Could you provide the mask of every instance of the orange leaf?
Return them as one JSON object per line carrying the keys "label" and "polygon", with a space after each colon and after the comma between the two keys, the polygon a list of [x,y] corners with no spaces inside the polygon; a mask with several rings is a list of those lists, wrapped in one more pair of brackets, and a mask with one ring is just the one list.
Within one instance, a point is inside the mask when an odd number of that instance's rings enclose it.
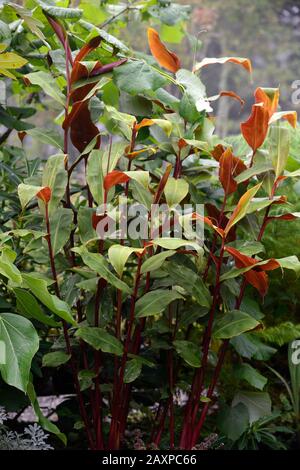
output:
{"label": "orange leaf", "polygon": [[209,217],[203,216],[195,212],[192,215],[192,220],[200,220],[218,233],[221,238],[225,237],[224,236],[224,230],[220,228],[213,224],[213,223]]}
{"label": "orange leaf", "polygon": [[165,45],[161,41],[159,35],[156,30],[152,28],[148,28],[148,41],[151,52],[153,56],[161,66],[172,72],[176,73],[181,67],[180,61],[177,55],[167,49]]}
{"label": "orange leaf", "polygon": [[106,175],[104,179],[104,189],[107,191],[112,187],[118,184],[127,183],[130,179],[131,178],[124,173],[120,171],[116,170],[114,170]]}
{"label": "orange leaf", "polygon": [[145,118],[143,119],[142,120],[142,121],[134,126],[136,131],[139,131],[141,128],[146,127],[152,126],[154,123],[152,119]]}
{"label": "orange leaf", "polygon": [[258,87],[255,91],[254,95],[255,97],[255,102],[258,103],[262,103],[264,104],[264,108],[268,110],[269,112],[269,117],[271,117],[278,107],[279,97],[280,93],[278,88],[264,88]]}
{"label": "orange leaf", "polygon": [[202,67],[213,64],[223,64],[229,62],[234,63],[240,65],[246,69],[249,73],[252,73],[252,65],[250,60],[246,58],[226,57],[222,57],[224,58],[205,58],[200,62],[196,64],[193,70],[193,72],[195,72],[202,68]]}
{"label": "orange leaf", "polygon": [[220,158],[225,151],[226,150],[224,146],[221,144],[217,144],[213,149],[211,152],[211,154],[216,161],[219,161],[220,159]]}
{"label": "orange leaf", "polygon": [[226,194],[228,195],[236,191],[237,187],[237,184],[233,177],[233,156],[231,148],[227,148],[220,158],[219,163],[219,179],[221,183]]}
{"label": "orange leaf", "polygon": [[230,247],[225,247],[225,250],[234,258],[236,267],[239,269],[246,268],[252,266],[254,267],[243,274],[249,284],[250,284],[258,290],[263,297],[266,295],[268,288],[269,283],[267,274],[264,271],[276,269],[280,266],[278,262],[274,259],[269,260],[263,265],[255,266],[260,262],[241,253],[234,248]]}
{"label": "orange leaf", "polygon": [[241,131],[245,139],[254,152],[262,145],[267,135],[268,130],[269,118],[269,111],[264,107],[263,103],[257,103],[252,106],[252,112],[248,120],[242,123],[241,124]]}
{"label": "orange leaf", "polygon": [[283,111],[281,112],[277,112],[272,115],[269,121],[269,123],[273,123],[282,118],[283,119],[287,120],[292,127],[295,128],[296,128],[297,124],[297,112],[295,111]]}
{"label": "orange leaf", "polygon": [[221,91],[219,95],[221,97],[225,96],[230,97],[239,101],[241,105],[241,107],[243,107],[245,103],[245,99],[244,101],[239,95],[232,91]]}
{"label": "orange leaf", "polygon": [[97,37],[92,38],[89,42],[82,47],[76,56],[74,60],[74,63],[78,62],[84,59],[88,54],[99,46],[101,42],[101,37],[99,36],[95,36]]}
{"label": "orange leaf", "polygon": [[46,204],[50,201],[52,193],[51,188],[49,187],[44,187],[35,195]]}

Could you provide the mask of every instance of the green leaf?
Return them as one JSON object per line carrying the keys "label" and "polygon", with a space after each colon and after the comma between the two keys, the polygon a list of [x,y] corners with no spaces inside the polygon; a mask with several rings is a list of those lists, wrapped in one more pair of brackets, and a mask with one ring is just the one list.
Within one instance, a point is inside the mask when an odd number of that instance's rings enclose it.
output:
{"label": "green leaf", "polygon": [[91,269],[96,272],[102,277],[110,284],[128,294],[132,293],[131,292],[130,288],[122,281],[115,276],[110,270],[109,264],[105,258],[101,254],[97,253],[90,253],[85,247],[83,247],[72,249],[81,256],[84,263]]}
{"label": "green leaf", "polygon": [[234,310],[224,314],[214,322],[213,333],[213,337],[216,339],[227,339],[232,338],[241,334],[245,332],[253,329],[259,325],[259,322],[251,316],[244,312],[238,310]]}
{"label": "green leaf", "polygon": [[157,289],[159,290],[149,292],[140,298],[136,303],[136,307],[135,312],[137,318],[152,316],[160,313],[173,301],[177,299],[183,299],[182,295],[180,295],[177,291],[173,290],[169,290]]}
{"label": "green leaf", "polygon": [[179,109],[179,113],[182,118],[186,121],[191,123],[195,123],[196,122],[201,118],[201,114],[197,109],[195,104],[195,100],[193,98],[190,94],[185,92],[180,102]]}
{"label": "green leaf", "polygon": [[65,106],[66,99],[59,87],[55,79],[51,74],[43,71],[33,72],[28,74],[24,76],[31,84],[40,86],[45,93],[52,97],[52,98],[63,106]]}
{"label": "green leaf", "polygon": [[67,242],[69,238],[71,231],[73,227],[73,213],[72,209],[63,208],[59,208],[54,212],[53,212],[50,218],[50,224],[52,247],[55,256],[63,247]]}
{"label": "green leaf", "polygon": [[124,268],[130,255],[134,253],[142,253],[144,249],[133,248],[116,244],[117,245],[112,245],[108,250],[108,257],[110,262],[119,276],[120,277],[122,277]]}
{"label": "green leaf", "polygon": [[104,202],[104,192],[103,181],[105,176],[110,172],[114,170],[119,160],[124,153],[125,148],[127,144],[126,142],[115,142],[111,147],[107,146],[98,150],[93,150],[90,154],[88,159],[87,170],[87,181],[95,202],[99,205]]}
{"label": "green leaf", "polygon": [[104,352],[114,354],[119,356],[122,355],[123,350],[122,343],[116,338],[108,333],[104,329],[97,327],[92,327],[84,326],[86,327],[81,327],[76,331],[75,336],[79,337],[87,343],[97,350],[100,350]]}
{"label": "green leaf", "polygon": [[67,8],[50,5],[47,4],[39,0],[38,3],[42,8],[45,13],[53,17],[63,19],[77,19],[81,17],[83,13],[83,9],[73,8]]}
{"label": "green leaf", "polygon": [[10,385],[15,387],[24,392],[26,392],[29,380],[30,369],[32,360],[39,347],[39,338],[37,333],[31,322],[27,319],[19,315],[11,313],[0,313],[0,340],[5,344],[5,363],[0,365],[0,370],[3,380]]}
{"label": "green leaf", "polygon": [[230,343],[241,356],[249,359],[254,358],[252,359],[267,361],[275,354],[277,350],[265,344],[254,334],[249,333],[247,334],[243,334],[230,340]]}
{"label": "green leaf", "polygon": [[36,140],[46,145],[50,145],[54,147],[56,147],[61,150],[63,149],[63,141],[60,135],[56,132],[50,129],[34,128],[33,129],[29,129],[25,132],[29,135],[35,140]]}
{"label": "green leaf", "polygon": [[267,160],[265,157],[265,159],[258,162],[255,161],[251,168],[248,169],[244,171],[237,176],[236,175],[235,180],[238,184],[239,183],[246,181],[254,176],[264,173],[273,169],[272,163],[269,158]]}
{"label": "green leaf", "polygon": [[185,198],[188,193],[189,189],[189,184],[184,179],[180,178],[176,179],[172,177],[169,177],[164,189],[164,193],[166,198],[167,203],[169,207],[173,207],[177,205]]}
{"label": "green leaf", "polygon": [[80,386],[80,390],[83,391],[89,388],[93,387],[93,379],[98,375],[94,372],[96,371],[88,370],[81,370],[80,372],[79,370],[78,377]]}
{"label": "green leaf", "polygon": [[54,320],[50,317],[44,313],[34,296],[29,292],[23,289],[19,288],[15,288],[14,291],[17,301],[17,309],[25,316],[30,319],[32,318],[39,321],[44,324],[54,327],[58,326],[60,324]]}
{"label": "green leaf", "polygon": [[36,195],[42,188],[42,186],[38,186],[28,185],[22,183],[18,185],[18,194],[20,201],[22,209],[24,209],[26,206]]}
{"label": "green leaf", "polygon": [[182,340],[177,340],[173,342],[173,344],[180,357],[182,357],[186,363],[192,367],[196,367],[197,368],[201,366],[201,354],[199,346],[190,341]]}
{"label": "green leaf", "polygon": [[65,169],[65,165],[64,161],[65,155],[63,154],[58,154],[52,156],[48,158],[47,162],[43,171],[43,175],[42,182],[43,187],[50,187],[52,192],[51,198],[48,206],[49,216],[56,209],[64,195],[66,189],[67,179],[67,173]]}
{"label": "green leaf", "polygon": [[124,383],[130,383],[134,381],[141,374],[142,368],[142,362],[137,359],[132,359],[126,363],[125,371],[124,376]]}
{"label": "green leaf", "polygon": [[269,151],[275,173],[275,177],[278,178],[283,172],[286,166],[289,154],[290,140],[290,132],[288,128],[277,126],[271,126],[269,132],[269,141],[270,149]]}
{"label": "green leaf", "polygon": [[200,112],[205,110],[210,111],[212,110],[208,101],[205,100],[206,90],[205,92],[205,87],[197,75],[188,70],[184,69],[179,69],[176,74],[176,78],[179,84],[183,85],[190,98],[192,99],[197,111]]}
{"label": "green leaf", "polygon": [[20,272],[16,266],[12,263],[15,261],[16,256],[15,252],[8,248],[9,247],[4,247],[1,254],[0,259],[0,274],[4,276],[9,279],[12,283],[19,285],[22,283],[22,277]]}
{"label": "green leaf", "polygon": [[55,352],[50,352],[46,354],[43,356],[42,365],[44,367],[59,367],[59,366],[68,362],[71,357],[71,355],[66,353],[63,351],[53,351]]}
{"label": "green leaf", "polygon": [[197,251],[199,251],[198,252],[203,250],[201,246],[197,243],[189,240],[186,240],[178,238],[173,238],[161,237],[163,238],[158,238],[153,240],[152,242],[153,244],[161,247],[166,249],[175,250],[182,247],[191,247]]}
{"label": "green leaf", "polygon": [[60,299],[56,296],[48,292],[47,283],[44,279],[37,278],[35,274],[22,274],[23,280],[25,287],[28,287],[35,296],[50,310],[58,316],[67,322],[75,326],[78,325],[77,324],[72,315],[71,310],[68,304]]}
{"label": "green leaf", "polygon": [[41,425],[43,429],[55,435],[66,445],[67,440],[65,435],[62,433],[60,431],[55,424],[48,420],[43,414],[40,408],[38,400],[33,386],[31,382],[30,384],[29,382],[27,390],[27,394],[31,402],[34,411],[38,419],[39,424]]}
{"label": "green leaf", "polygon": [[135,180],[136,181],[147,190],[149,186],[150,180],[149,172],[147,171],[135,170],[133,171],[125,171],[124,173],[128,176],[129,176],[131,180]]}
{"label": "green leaf", "polygon": [[256,421],[265,416],[271,415],[271,400],[269,394],[265,392],[259,392],[241,391],[236,393],[232,403],[232,407],[242,402],[247,408],[249,413],[249,418],[250,424]]}
{"label": "green leaf", "polygon": [[242,403],[238,403],[237,405],[229,407],[230,406],[225,406],[219,415],[218,420],[218,425],[221,432],[223,434],[229,439],[233,441],[237,441],[247,429],[249,425],[249,415],[248,408]]}
{"label": "green leaf", "polygon": [[130,61],[120,67],[114,69],[113,74],[115,82],[119,89],[132,95],[141,94],[148,90],[154,91],[163,86],[167,83],[167,79],[155,68],[145,62],[140,60]]}
{"label": "green leaf", "polygon": [[192,293],[195,298],[197,303],[201,306],[210,308],[212,302],[212,298],[210,292],[208,288],[205,284],[201,277],[198,277],[193,287],[192,292]]}
{"label": "green leaf", "polygon": [[263,389],[267,383],[268,380],[254,368],[250,365],[246,363],[245,363],[237,365],[234,369],[234,373],[238,379],[242,379],[246,381],[251,385],[256,388],[260,390],[264,390]]}
{"label": "green leaf", "polygon": [[163,265],[165,260],[169,257],[173,256],[176,252],[177,251],[172,250],[168,250],[152,256],[145,261],[142,265],[141,269],[141,273],[143,274],[154,271],[158,269]]}
{"label": "green leaf", "polygon": [[85,244],[86,243],[90,240],[94,239],[96,237],[96,233],[92,225],[92,216],[95,212],[93,208],[85,207],[80,206],[78,213],[78,227],[79,235],[81,243]]}
{"label": "green leaf", "polygon": [[115,107],[107,105],[105,107],[105,115],[109,122],[108,126],[107,126],[112,133],[118,133],[118,131],[130,142],[133,127],[136,121],[135,117],[131,115],[118,111]]}

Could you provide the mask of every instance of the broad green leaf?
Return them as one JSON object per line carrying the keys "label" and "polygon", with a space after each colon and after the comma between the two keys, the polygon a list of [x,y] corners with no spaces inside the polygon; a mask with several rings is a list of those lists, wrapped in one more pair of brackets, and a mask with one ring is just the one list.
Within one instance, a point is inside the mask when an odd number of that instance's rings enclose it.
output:
{"label": "broad green leaf", "polygon": [[130,288],[122,281],[115,276],[110,270],[109,264],[105,258],[101,254],[97,253],[90,253],[85,247],[83,247],[72,249],[81,256],[84,263],[91,269],[96,272],[102,277],[110,284],[128,294],[132,293],[131,292]]}
{"label": "broad green leaf", "polygon": [[201,363],[201,348],[194,343],[190,341],[182,340],[174,340],[173,344],[176,350],[180,357],[182,357],[186,363],[190,365],[192,367],[196,367],[196,368],[200,367]]}
{"label": "broad green leaf", "polygon": [[168,206],[171,207],[178,205],[186,196],[188,193],[189,189],[189,185],[187,181],[181,178],[176,179],[172,177],[169,177],[164,189],[164,192]]}
{"label": "broad green leaf", "polygon": [[210,308],[212,302],[212,298],[210,292],[208,288],[205,284],[201,277],[198,276],[192,290],[192,293],[195,298],[197,303],[201,306]]}
{"label": "broad green leaf", "polygon": [[100,150],[92,150],[89,156],[87,165],[86,176],[87,183],[94,199],[99,206],[104,200],[104,191],[103,182],[104,176],[102,170],[102,163],[101,154]]}
{"label": "broad green leaf", "polygon": [[42,188],[42,186],[38,186],[28,185],[22,183],[18,185],[18,194],[20,201],[22,209],[24,209],[26,206],[36,195]]}
{"label": "broad green leaf", "polygon": [[145,62],[140,60],[130,61],[118,68],[114,69],[113,73],[115,82],[119,89],[132,95],[143,94],[144,91],[150,90],[154,91],[163,86],[167,83],[167,79],[155,68]]}
{"label": "broad green leaf", "polygon": [[55,435],[66,445],[67,440],[65,434],[61,433],[57,426],[46,418],[43,414],[40,408],[38,400],[32,383],[29,383],[28,386],[27,390],[27,394],[31,402],[34,411],[38,419],[38,421],[42,428],[47,431]]}
{"label": "broad green leaf", "polygon": [[37,37],[43,41],[46,46],[50,48],[50,47],[46,41],[45,42],[45,37],[43,33],[40,28],[44,28],[44,26],[42,22],[33,16],[33,11],[32,11],[14,3],[10,2],[7,6],[13,9],[14,9],[18,16],[18,17],[22,18],[25,23],[32,33],[36,34]]}
{"label": "broad green leaf", "polygon": [[79,337],[89,344],[97,350],[100,350],[104,352],[113,354],[118,355],[122,355],[123,350],[122,343],[115,337],[106,332],[104,329],[97,327],[92,327],[84,326],[86,327],[81,327],[76,331],[75,336]]}
{"label": "broad green leaf", "polygon": [[163,238],[158,238],[153,240],[152,243],[157,246],[159,246],[166,249],[175,250],[182,247],[188,247],[187,250],[191,247],[197,251],[198,252],[204,250],[200,247],[198,243],[191,241],[177,238],[173,238],[161,237]]}
{"label": "broad green leaf", "polygon": [[241,356],[249,359],[254,358],[252,359],[267,361],[275,354],[277,350],[263,343],[258,337],[258,336],[252,333],[246,333],[231,339],[230,343]]}
{"label": "broad green leaf", "polygon": [[80,241],[84,244],[93,239],[96,237],[96,233],[92,225],[92,216],[95,212],[93,208],[85,207],[80,206],[78,213],[78,226]]}
{"label": "broad green leaf", "polygon": [[132,359],[126,363],[125,371],[124,376],[124,383],[130,383],[134,381],[141,374],[142,368],[142,362],[137,359]]}
{"label": "broad green leaf", "polygon": [[17,309],[25,316],[30,319],[32,318],[39,321],[44,324],[54,327],[58,326],[60,324],[44,313],[34,296],[29,292],[23,289],[19,288],[15,288],[14,291],[17,301]]}
{"label": "broad green leaf", "polygon": [[142,253],[144,249],[133,248],[116,244],[117,245],[112,245],[108,250],[108,257],[110,262],[119,276],[120,277],[122,277],[124,268],[130,255],[134,253]]}
{"label": "broad green leaf", "polygon": [[111,145],[111,149],[109,145],[105,147],[91,152],[88,159],[87,170],[87,181],[95,202],[99,205],[104,202],[104,192],[103,181],[105,176],[109,173],[114,170],[119,160],[124,153],[125,147],[128,145],[127,142],[116,142]]}
{"label": "broad green leaf", "polygon": [[153,201],[153,197],[149,189],[147,189],[142,185],[133,179],[132,179],[130,183],[133,199],[143,205],[150,211],[151,209],[151,205]]}
{"label": "broad green leaf", "polygon": [[45,187],[51,187],[52,195],[49,204],[49,215],[51,216],[52,212],[56,209],[64,195],[66,189],[67,179],[67,173],[65,169],[65,165],[64,161],[65,155],[63,154],[58,154],[52,156],[48,158],[47,162],[43,171],[42,184]]}
{"label": "broad green leaf", "polygon": [[237,392],[233,400],[232,405],[233,407],[239,403],[243,403],[247,407],[249,414],[249,420],[251,424],[261,418],[266,416],[271,415],[271,409],[272,403],[269,394],[265,392],[259,392],[241,391]]}
{"label": "broad green leaf", "polygon": [[180,102],[179,109],[179,113],[182,118],[186,121],[191,123],[195,123],[196,122],[201,118],[201,114],[197,109],[195,104],[195,100],[193,98],[190,94],[185,92]]}
{"label": "broad green leaf", "polygon": [[141,269],[141,273],[144,274],[148,272],[151,272],[158,269],[163,265],[165,260],[169,257],[173,256],[176,252],[177,251],[172,250],[168,250],[161,253],[152,256],[145,261],[142,265]]}
{"label": "broad green leaf", "polygon": [[73,227],[73,213],[72,209],[63,208],[59,208],[53,212],[50,218],[50,224],[52,247],[55,256],[63,247],[67,242],[69,238],[71,231]]}
{"label": "broad green leaf", "polygon": [[[128,53],[129,51],[128,47],[124,44],[118,39],[114,36],[106,31],[95,26],[95,24],[89,23],[81,19],[80,19],[78,23],[85,29],[89,31],[91,31],[93,38],[95,35],[99,35],[104,41],[106,43],[113,47],[115,49]],[[97,8],[99,9],[98,5]]]}
{"label": "broad green leaf", "polygon": [[227,339],[232,338],[241,334],[247,331],[252,330],[259,325],[259,322],[251,316],[244,312],[238,310],[234,310],[224,314],[214,322],[213,331],[213,337],[216,339]]}
{"label": "broad green leaf", "polygon": [[60,7],[53,5],[45,3],[42,1],[38,0],[38,3],[42,8],[45,13],[53,17],[63,19],[77,19],[81,17],[83,13],[83,9],[73,8],[69,8]]}
{"label": "broad green leaf", "polygon": [[290,140],[290,132],[288,128],[277,126],[271,126],[269,132],[269,141],[270,149],[269,151],[275,173],[277,179],[283,172],[286,166],[289,154]]}
{"label": "broad green leaf", "polygon": [[78,325],[77,324],[72,315],[71,310],[68,304],[60,299],[56,296],[49,293],[47,286],[47,282],[43,279],[36,277],[35,274],[26,274],[22,274],[23,280],[25,287],[29,288],[34,295],[50,310],[58,316],[67,322],[75,326]]}
{"label": "broad green leaf", "polygon": [[190,71],[185,69],[179,69],[176,74],[176,78],[179,84],[184,86],[185,89],[189,96],[192,98],[198,112],[204,111],[204,110],[208,112],[213,110],[212,109],[208,101],[205,100],[206,90],[205,92],[205,87],[199,78],[199,77]]}
{"label": "broad green leaf", "polygon": [[63,351],[53,351],[55,352],[50,352],[46,354],[43,356],[42,365],[44,367],[59,367],[59,366],[68,362],[71,357],[71,356]]}
{"label": "broad green leaf", "polygon": [[12,283],[19,285],[22,284],[22,278],[21,274],[19,270],[13,263],[15,261],[16,255],[12,250],[6,247],[4,247],[0,256],[0,274],[4,276],[9,279]]}
{"label": "broad green leaf", "polygon": [[61,150],[63,149],[63,140],[61,136],[53,130],[49,129],[33,128],[34,129],[29,129],[25,132],[29,135],[35,140],[40,142],[46,145],[50,145],[57,148]]}
{"label": "broad green leaf", "polygon": [[136,170],[132,171],[125,171],[124,173],[132,179],[136,181],[147,190],[148,190],[148,188],[150,183],[150,179],[149,172],[147,171]]}
{"label": "broad green leaf", "polygon": [[94,382],[93,379],[98,375],[94,372],[96,371],[88,370],[81,370],[80,372],[79,370],[78,377],[80,386],[80,390],[83,391],[92,387],[93,387]]}
{"label": "broad green leaf", "polygon": [[234,406],[227,406],[221,410],[221,413],[219,414],[218,421],[219,428],[222,434],[232,441],[237,441],[247,429],[249,425],[249,415],[248,408],[243,403],[239,403]]}
{"label": "broad green leaf", "polygon": [[263,389],[267,383],[267,378],[263,376],[260,372],[247,363],[237,365],[234,369],[234,373],[238,379],[242,379],[246,381],[251,385],[256,388],[260,390],[264,390]]}
{"label": "broad green leaf", "polygon": [[113,106],[106,105],[105,109],[106,111],[106,117],[109,121],[113,121],[108,126],[111,132],[115,133],[119,130],[129,142],[130,141],[133,127],[136,121],[135,117],[129,114],[124,113],[119,111]]}
{"label": "broad green leaf", "polygon": [[269,158],[258,162],[255,161],[251,168],[248,169],[244,171],[237,176],[235,178],[235,182],[240,183],[246,181],[254,176],[264,173],[273,169],[273,167],[272,163]]}
{"label": "broad green leaf", "polygon": [[19,315],[11,313],[0,313],[0,340],[5,344],[5,363],[0,365],[0,370],[3,380],[10,385],[15,387],[24,392],[26,392],[29,380],[30,369],[32,360],[39,347],[39,338],[37,333],[31,322],[27,319]]}
{"label": "broad green leaf", "polygon": [[65,106],[66,99],[59,87],[55,79],[51,74],[44,71],[33,72],[28,74],[24,76],[31,84],[40,86],[44,92],[50,96],[56,101],[60,103],[60,105]]}
{"label": "broad green leaf", "polygon": [[177,299],[183,299],[182,295],[180,295],[177,291],[173,290],[167,290],[159,289],[154,291],[149,292],[142,296],[136,303],[136,310],[135,308],[136,317],[140,318],[143,317],[152,316],[160,313],[173,301]]}
{"label": "broad green leaf", "polygon": [[13,52],[2,52],[0,55],[0,74],[4,75],[10,78],[15,79],[15,76],[8,70],[12,69],[16,69],[20,68],[25,65],[28,61],[24,59],[15,53]]}

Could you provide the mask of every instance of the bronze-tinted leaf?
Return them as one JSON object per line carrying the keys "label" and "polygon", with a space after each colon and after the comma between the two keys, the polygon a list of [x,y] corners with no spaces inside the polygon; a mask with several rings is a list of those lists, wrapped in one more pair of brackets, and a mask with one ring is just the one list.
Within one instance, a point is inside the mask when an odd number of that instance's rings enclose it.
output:
{"label": "bronze-tinted leaf", "polygon": [[167,49],[165,45],[161,41],[159,35],[156,30],[152,28],[148,28],[148,41],[150,49],[152,54],[160,65],[170,71],[176,73],[181,67],[180,61],[177,55]]}

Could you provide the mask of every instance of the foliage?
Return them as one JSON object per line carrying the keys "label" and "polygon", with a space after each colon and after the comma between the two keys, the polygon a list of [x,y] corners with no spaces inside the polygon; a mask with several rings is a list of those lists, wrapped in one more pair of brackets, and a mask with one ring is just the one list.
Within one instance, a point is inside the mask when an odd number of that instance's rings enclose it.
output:
{"label": "foliage", "polygon": [[[298,337],[297,317],[282,318],[266,310],[272,283],[299,285],[300,264],[295,247],[288,255],[280,251],[271,256],[267,229],[284,223],[298,224],[299,212],[291,208],[284,192],[288,181],[299,182],[299,164],[290,169],[289,147],[298,132],[296,111],[279,111],[279,89],[257,87],[251,113],[241,124],[241,136],[231,141],[217,137],[212,113],[218,99],[231,99],[244,104],[235,91],[221,90],[216,96],[207,96],[202,71],[212,65],[234,66],[246,76],[253,70],[249,58],[231,56],[204,59],[194,64],[192,71],[182,68],[182,60],[166,46],[154,27],[148,29],[150,55],[133,51],[111,33],[121,16],[133,11],[154,25],[159,20],[169,27],[186,19],[187,9],[161,0],[140,3],[133,1],[124,7],[113,2],[98,10],[93,2],[80,1],[77,8],[67,7],[65,2],[30,0],[21,6],[5,2],[0,13],[6,32],[0,72],[6,84],[9,101],[1,107],[1,122],[6,128],[0,139],[1,195],[0,271],[2,291],[0,310],[0,338],[8,359],[0,367],[2,382],[28,395],[41,426],[64,443],[75,428],[80,443],[90,449],[118,449],[130,446],[127,430],[146,429],[145,444],[162,448],[196,449],[206,432],[216,431],[239,448],[284,448],[277,433],[285,432],[283,428],[270,428],[273,406],[277,405],[266,364],[278,352],[275,348]],[[43,416],[37,400],[37,381],[45,376],[54,378],[61,373],[76,396],[76,406],[60,413],[71,418],[71,428],[60,429]],[[40,149],[50,145],[51,155],[28,157],[31,143],[37,141]],[[44,130],[39,124],[39,117],[51,112],[54,128]],[[164,204],[163,220],[150,210],[154,204]],[[124,225],[123,205],[127,202],[132,210]],[[297,372],[292,372],[293,393],[297,393]],[[147,215],[137,221],[136,205]],[[136,239],[129,228],[135,227],[139,235]],[[193,209],[182,212],[189,203]],[[203,231],[195,231],[199,223]]]}

